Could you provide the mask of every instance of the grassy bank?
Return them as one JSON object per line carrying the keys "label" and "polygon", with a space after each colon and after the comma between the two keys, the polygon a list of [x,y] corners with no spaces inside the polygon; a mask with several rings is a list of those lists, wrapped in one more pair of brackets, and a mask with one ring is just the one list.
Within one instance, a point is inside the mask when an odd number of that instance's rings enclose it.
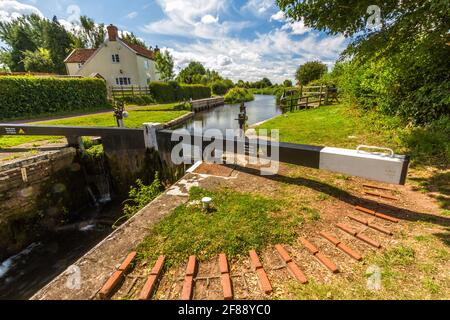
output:
{"label": "grassy bank", "polygon": [[[157,122],[164,123],[186,114],[189,111],[183,110],[175,110],[176,103],[171,104],[163,104],[144,107],[129,111],[129,117],[124,120],[126,127],[133,128],[140,128],[144,122]],[[29,124],[44,125],[80,126],[96,126],[115,127],[116,123],[112,113],[113,112],[105,114],[87,115],[62,119],[36,122]],[[56,141],[61,137],[41,136],[0,136],[0,148],[4,148],[11,147],[26,143],[31,143],[45,140]]]}

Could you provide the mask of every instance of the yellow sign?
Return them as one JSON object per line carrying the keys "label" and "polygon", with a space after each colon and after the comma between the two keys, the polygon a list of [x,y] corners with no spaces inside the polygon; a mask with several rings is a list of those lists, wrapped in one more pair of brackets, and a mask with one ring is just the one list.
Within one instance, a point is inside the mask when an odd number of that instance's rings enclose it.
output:
{"label": "yellow sign", "polygon": [[19,132],[17,133],[21,134],[25,134],[25,131],[23,129],[19,129]]}

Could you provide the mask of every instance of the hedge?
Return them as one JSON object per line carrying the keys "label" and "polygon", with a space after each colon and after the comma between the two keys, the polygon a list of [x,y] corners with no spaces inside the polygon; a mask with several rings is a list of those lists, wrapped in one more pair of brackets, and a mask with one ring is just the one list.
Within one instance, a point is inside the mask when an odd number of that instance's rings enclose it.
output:
{"label": "hedge", "polygon": [[254,97],[252,91],[251,93],[248,89],[236,87],[227,92],[227,94],[225,94],[224,99],[226,103],[235,103],[246,102],[254,100]]}
{"label": "hedge", "polygon": [[86,78],[49,78],[26,76],[0,76],[0,119],[5,119],[31,117],[54,113],[62,114],[77,111],[97,110],[101,107],[107,105],[107,91],[106,84],[102,79]]}
{"label": "hedge", "polygon": [[189,100],[192,98],[193,100],[207,98],[211,97],[211,91],[210,87],[201,85],[187,85],[181,84],[181,85],[174,81],[172,81],[167,83],[163,82],[154,82],[150,83],[150,91],[156,102],[163,103],[167,103],[185,100]]}

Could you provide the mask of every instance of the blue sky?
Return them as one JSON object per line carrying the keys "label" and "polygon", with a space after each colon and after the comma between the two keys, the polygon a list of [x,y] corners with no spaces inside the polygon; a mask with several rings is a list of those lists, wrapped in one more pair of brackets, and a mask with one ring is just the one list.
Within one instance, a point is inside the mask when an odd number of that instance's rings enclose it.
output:
{"label": "blue sky", "polygon": [[36,13],[49,18],[56,15],[61,22],[68,27],[77,20],[80,15],[86,15],[98,22],[117,25],[120,30],[133,32],[149,45],[166,48],[174,55],[177,72],[193,59],[202,62],[206,67],[215,69],[225,76],[235,80],[240,79],[254,81],[265,76],[276,82],[294,78],[295,69],[301,64],[307,61],[318,59],[331,66],[346,46],[347,40],[341,36],[330,36],[305,27],[303,23],[288,21],[276,6],[274,0],[132,0],[125,1],[113,0],[106,1],[74,0],[22,0],[18,1],[0,0],[0,20],[9,20],[21,14]]}

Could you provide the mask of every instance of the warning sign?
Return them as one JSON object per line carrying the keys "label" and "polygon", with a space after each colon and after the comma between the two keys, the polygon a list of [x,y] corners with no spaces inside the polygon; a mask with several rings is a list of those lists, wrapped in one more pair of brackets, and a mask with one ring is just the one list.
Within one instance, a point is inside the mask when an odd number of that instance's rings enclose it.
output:
{"label": "warning sign", "polygon": [[25,132],[22,128],[18,130],[20,131],[17,133],[21,134],[25,134]]}

